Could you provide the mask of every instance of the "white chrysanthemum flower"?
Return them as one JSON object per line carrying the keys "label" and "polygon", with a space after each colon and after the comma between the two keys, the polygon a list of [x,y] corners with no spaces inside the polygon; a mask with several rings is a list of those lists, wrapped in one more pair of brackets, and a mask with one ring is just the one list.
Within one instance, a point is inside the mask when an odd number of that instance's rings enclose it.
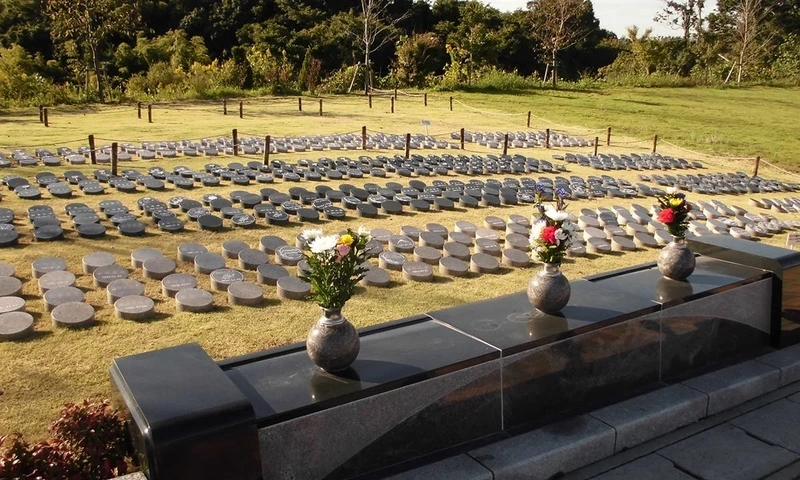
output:
{"label": "white chrysanthemum flower", "polygon": [[549,218],[555,221],[563,221],[570,217],[568,213],[557,209],[551,205],[547,205],[545,208],[545,215]]}
{"label": "white chrysanthemum flower", "polygon": [[337,245],[340,236],[334,235],[330,236],[321,236],[309,243],[309,248],[313,253],[318,254],[333,250]]}
{"label": "white chrysanthemum flower", "polygon": [[312,241],[323,235],[323,229],[307,229],[303,230],[301,234],[304,239],[308,242]]}
{"label": "white chrysanthemum flower", "polygon": [[532,228],[531,226],[530,243],[532,244],[541,238],[542,231],[547,225],[545,221],[540,219],[533,223]]}
{"label": "white chrysanthemum flower", "polygon": [[676,187],[669,187],[666,189],[666,193],[670,195],[672,195],[676,193],[678,191]]}
{"label": "white chrysanthemum flower", "polygon": [[370,235],[370,231],[365,227],[361,226],[359,226],[357,231],[358,235],[363,236],[368,236]]}

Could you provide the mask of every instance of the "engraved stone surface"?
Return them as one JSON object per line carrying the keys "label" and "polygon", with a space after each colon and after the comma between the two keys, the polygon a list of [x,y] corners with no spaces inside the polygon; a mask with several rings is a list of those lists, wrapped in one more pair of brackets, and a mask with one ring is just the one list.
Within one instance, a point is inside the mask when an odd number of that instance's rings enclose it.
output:
{"label": "engraved stone surface", "polygon": [[144,295],[144,285],[138,281],[130,279],[120,279],[110,282],[106,288],[108,304],[113,305],[118,300],[123,297],[133,295]]}
{"label": "engraved stone surface", "polygon": [[114,264],[101,267],[95,270],[92,275],[95,287],[105,288],[112,282],[119,279],[124,279],[128,278],[129,272],[124,266]]}
{"label": "engraved stone surface", "polygon": [[145,296],[139,295],[129,295],[121,298],[114,303],[115,314],[117,318],[131,320],[144,320],[152,318],[155,313],[155,305],[153,300]]}
{"label": "engraved stone surface", "polygon": [[279,298],[286,299],[303,300],[310,294],[311,288],[309,284],[295,277],[287,276],[286,277],[282,277],[277,280],[277,294]]}
{"label": "engraved stone surface", "polygon": [[382,268],[370,266],[364,277],[361,281],[360,284],[364,286],[385,287],[390,286],[392,282],[391,277],[387,271]]}
{"label": "engraved stone surface", "polygon": [[136,250],[131,253],[131,263],[134,268],[141,268],[143,263],[147,260],[153,258],[159,258],[163,257],[163,253],[159,250],[151,248],[142,248]]}
{"label": "engraved stone surface", "polygon": [[[53,271],[45,274],[39,278],[38,282],[40,293],[43,294],[49,290],[55,288],[71,286],[74,286],[76,279],[75,275],[70,272],[64,271]],[[2,285],[2,279],[0,279],[0,285]],[[4,292],[0,289],[0,295]]]}
{"label": "engraved stone surface", "polygon": [[466,261],[450,256],[442,258],[439,262],[439,273],[444,276],[461,277],[466,276],[469,271],[469,265]]}
{"label": "engraved stone surface", "polygon": [[171,259],[164,257],[150,258],[143,263],[143,273],[146,278],[160,280],[174,273],[177,267],[176,263]]}
{"label": "engraved stone surface", "polygon": [[116,263],[114,256],[108,253],[102,252],[95,252],[84,256],[82,260],[83,269],[84,273],[92,273],[97,269],[101,267],[112,265]]}
{"label": "engraved stone surface", "polygon": [[217,291],[227,291],[229,286],[235,283],[244,281],[244,276],[240,271],[224,268],[211,272],[210,277],[211,288]]}
{"label": "engraved stone surface", "polygon": [[181,273],[177,273],[166,276],[161,282],[163,294],[168,297],[174,297],[178,292],[182,290],[196,288],[197,286],[197,280],[193,275]]}
{"label": "engraved stone surface", "polygon": [[259,305],[264,301],[263,288],[259,285],[254,283],[241,281],[231,284],[227,290],[229,303],[233,305],[254,306]]}
{"label": "engraved stone surface", "polygon": [[471,256],[470,263],[470,271],[474,273],[496,273],[500,267],[498,260],[493,256],[483,253],[476,253]]}
{"label": "engraved stone surface", "polygon": [[69,302],[56,306],[51,313],[51,317],[54,327],[79,328],[90,326],[94,324],[94,316],[95,312],[93,307],[87,303]]}
{"label": "engraved stone surface", "polygon": [[279,265],[269,264],[262,264],[257,267],[257,276],[259,284],[265,284],[273,286],[277,285],[278,279],[290,275],[287,269]]}
{"label": "engraved stone surface", "polygon": [[0,341],[10,341],[22,339],[31,335],[34,331],[34,319],[30,314],[23,312],[10,312],[0,314]]}
{"label": "engraved stone surface", "polygon": [[291,266],[295,266],[304,258],[302,250],[294,246],[284,245],[276,248],[275,253],[275,260],[278,265]]}
{"label": "engraved stone surface", "polygon": [[433,281],[433,270],[429,264],[413,261],[415,262],[406,262],[403,266],[402,273],[403,271],[403,277],[408,280],[422,282],[429,282]]}
{"label": "engraved stone surface", "polygon": [[213,295],[209,292],[205,290],[194,288],[187,288],[177,292],[175,296],[175,301],[176,311],[181,312],[190,312],[197,313],[208,312],[214,309],[213,299]]}
{"label": "engraved stone surface", "polygon": [[195,256],[194,261],[195,271],[198,273],[209,274],[218,269],[225,268],[226,263],[224,258],[221,255],[209,252],[201,253]]}
{"label": "engraved stone surface", "polygon": [[48,312],[52,311],[56,307],[64,303],[75,302],[84,302],[84,295],[83,291],[75,287],[61,287],[48,290],[43,296],[45,307],[45,311]]}
{"label": "engraved stone surface", "polygon": [[20,296],[22,289],[22,282],[18,279],[14,277],[0,277],[0,297],[9,297]]}
{"label": "engraved stone surface", "polygon": [[5,296],[0,298],[0,314],[14,312],[25,312],[26,303],[24,299],[20,297],[14,296]]}

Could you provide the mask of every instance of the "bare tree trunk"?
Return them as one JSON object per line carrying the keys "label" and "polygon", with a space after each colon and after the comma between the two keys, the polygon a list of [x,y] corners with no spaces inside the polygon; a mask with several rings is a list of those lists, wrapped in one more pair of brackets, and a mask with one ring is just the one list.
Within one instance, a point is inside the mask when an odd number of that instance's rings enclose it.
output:
{"label": "bare tree trunk", "polygon": [[95,72],[97,84],[98,93],[99,101],[104,104],[105,100],[105,97],[101,75],[100,67],[95,45],[90,44],[89,47],[90,47],[93,65]]}
{"label": "bare tree trunk", "polygon": [[553,88],[557,88],[558,71],[557,58],[557,49],[553,49],[552,54],[552,61],[553,65],[552,74],[552,80]]}
{"label": "bare tree trunk", "polygon": [[370,90],[371,84],[370,80],[371,78],[370,51],[371,47],[371,43],[369,40],[369,20],[365,11],[364,24],[364,32],[365,54],[364,64],[365,68],[365,95],[368,95]]}

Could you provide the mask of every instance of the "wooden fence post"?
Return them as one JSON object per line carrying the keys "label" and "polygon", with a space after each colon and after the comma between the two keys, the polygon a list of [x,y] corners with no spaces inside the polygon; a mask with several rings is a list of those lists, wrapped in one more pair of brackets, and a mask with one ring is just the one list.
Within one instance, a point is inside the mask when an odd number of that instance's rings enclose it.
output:
{"label": "wooden fence post", "polygon": [[391,97],[391,113],[395,113],[395,98],[393,97]]}
{"label": "wooden fence post", "polygon": [[43,117],[44,125],[45,127],[49,127],[48,108],[46,107],[44,108],[43,109]]}
{"label": "wooden fence post", "polygon": [[302,97],[298,97],[298,108],[301,113],[302,111]]}
{"label": "wooden fence post", "polygon": [[406,136],[405,153],[405,157],[407,160],[410,156],[410,148],[411,134],[407,132]]}
{"label": "wooden fence post", "polygon": [[362,126],[362,150],[366,150],[367,148],[367,128],[366,126]]}
{"label": "wooden fence post", "polygon": [[118,173],[118,146],[117,142],[113,142],[111,146],[111,163],[112,175],[116,176]]}
{"label": "wooden fence post", "polygon": [[238,144],[238,130],[236,129],[232,129],[233,154],[234,156],[238,156],[239,155]]}
{"label": "wooden fence post", "polygon": [[546,142],[545,146],[548,150],[550,147],[550,128],[546,129]]}
{"label": "wooden fence post", "polygon": [[368,96],[369,104],[369,108],[372,109],[373,105],[372,98],[372,94],[369,94]]}
{"label": "wooden fence post", "polygon": [[608,127],[607,134],[607,146],[610,146],[611,142],[611,131],[612,131],[611,127]]}
{"label": "wooden fence post", "polygon": [[265,145],[263,157],[263,164],[268,166],[269,162],[270,151],[271,141],[271,137],[270,135],[266,135],[265,140]]}
{"label": "wooden fence post", "polygon": [[239,101],[239,118],[243,118],[243,101]]}
{"label": "wooden fence post", "polygon": [[320,99],[319,102],[319,116],[323,116],[323,99]]}
{"label": "wooden fence post", "polygon": [[508,147],[509,136],[507,133],[504,135],[503,152],[503,156],[505,156],[507,155]]}
{"label": "wooden fence post", "polygon": [[43,108],[44,108],[41,104],[39,107],[39,119],[40,123],[43,123],[44,119],[43,114]]}
{"label": "wooden fence post", "polygon": [[152,114],[152,104],[148,104],[148,123],[153,123]]}
{"label": "wooden fence post", "polygon": [[94,135],[89,134],[88,138],[90,153],[90,162],[93,166],[94,165],[96,164],[95,143]]}
{"label": "wooden fence post", "polygon": [[753,176],[758,176],[758,174],[760,163],[760,156],[757,156],[755,160],[755,166]]}
{"label": "wooden fence post", "polygon": [[453,111],[453,98],[451,95],[450,100],[450,111]]}
{"label": "wooden fence post", "polygon": [[594,147],[594,156],[596,157],[598,153],[599,137],[597,137],[595,138]]}
{"label": "wooden fence post", "polygon": [[427,107],[428,105],[428,100],[427,93],[424,93],[424,106]]}
{"label": "wooden fence post", "polygon": [[227,109],[227,99],[223,98],[223,115],[227,115],[228,114]]}
{"label": "wooden fence post", "polygon": [[462,128],[460,130],[460,149],[463,150],[464,150],[465,140],[465,130],[466,129]]}
{"label": "wooden fence post", "polygon": [[141,102],[137,102],[137,118],[140,119],[142,118],[142,104]]}
{"label": "wooden fence post", "polygon": [[531,111],[528,111],[527,116],[527,128],[530,128],[531,120]]}
{"label": "wooden fence post", "polygon": [[653,146],[652,153],[656,153],[657,152],[658,136],[659,135],[654,135]]}

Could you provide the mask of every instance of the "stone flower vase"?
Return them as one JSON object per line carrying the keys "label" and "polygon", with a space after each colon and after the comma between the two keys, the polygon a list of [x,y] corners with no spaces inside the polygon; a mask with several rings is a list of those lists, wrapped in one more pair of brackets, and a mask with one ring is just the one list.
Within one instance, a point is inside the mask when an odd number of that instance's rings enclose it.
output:
{"label": "stone flower vase", "polygon": [[682,281],[691,275],[695,268],[696,263],[695,256],[688,247],[685,237],[679,237],[673,236],[673,240],[667,245],[662,250],[658,257],[657,263],[659,270],[664,277],[674,280]]}
{"label": "stone flower vase", "polygon": [[360,342],[358,334],[355,328],[341,313],[341,309],[323,309],[323,314],[311,329],[306,342],[308,355],[315,364],[327,372],[335,372],[347,369],[357,358],[360,348]]}
{"label": "stone flower vase", "polygon": [[560,270],[560,264],[549,263],[545,263],[542,270],[532,277],[528,285],[527,293],[529,301],[535,308],[542,312],[549,314],[553,314],[557,313],[566,306],[570,298],[571,292],[570,283]]}

